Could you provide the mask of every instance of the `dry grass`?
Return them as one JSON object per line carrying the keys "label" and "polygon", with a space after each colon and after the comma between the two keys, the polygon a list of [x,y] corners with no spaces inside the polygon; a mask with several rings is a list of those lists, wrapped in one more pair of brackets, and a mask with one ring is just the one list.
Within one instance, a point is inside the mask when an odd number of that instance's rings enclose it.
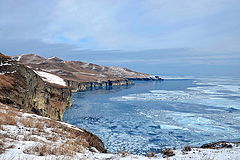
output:
{"label": "dry grass", "polygon": [[34,137],[30,134],[26,134],[25,136],[24,134],[23,140],[26,141],[31,141],[38,142],[40,140],[38,138]]}
{"label": "dry grass", "polygon": [[60,139],[59,138],[57,135],[52,135],[45,138],[48,139],[46,140],[53,142],[55,142]]}
{"label": "dry grass", "polygon": [[[11,149],[15,144],[19,143],[19,140],[24,141],[25,144],[32,144],[32,142],[36,142],[36,145],[29,148],[25,149],[24,153],[44,156],[47,155],[55,155],[72,156],[79,152],[83,152],[83,150],[88,148],[89,150],[93,147],[97,148],[99,142],[96,136],[84,130],[77,129],[56,121],[36,116],[22,116],[22,112],[16,109],[7,106],[0,103],[0,129],[7,134],[0,134],[0,141],[2,142],[0,153],[5,151],[7,149]],[[16,131],[12,131],[10,127],[5,129],[5,125],[16,125]]]}
{"label": "dry grass", "polygon": [[182,150],[183,152],[187,152],[192,150],[190,146],[185,146]]}
{"label": "dry grass", "polygon": [[121,151],[117,153],[122,157],[125,157],[129,155],[129,153],[125,151]]}
{"label": "dry grass", "polygon": [[174,151],[170,149],[167,149],[160,152],[166,157],[170,157],[175,155]]}
{"label": "dry grass", "polygon": [[0,154],[4,153],[6,150],[6,149],[10,149],[15,147],[15,145],[9,144],[11,145],[6,145],[6,142],[8,142],[8,139],[6,139],[10,137],[9,136],[5,134],[1,134],[0,137]]}
{"label": "dry grass", "polygon": [[3,125],[16,125],[17,123],[16,119],[15,118],[15,117],[11,116],[13,115],[10,115],[7,113],[0,112],[0,123],[1,127]]}
{"label": "dry grass", "polygon": [[23,124],[23,126],[30,128],[36,128],[40,130],[43,130],[44,128],[44,124],[41,122],[37,121],[32,118],[25,118],[27,119],[23,118],[25,119],[20,119],[19,122]]}
{"label": "dry grass", "polygon": [[78,147],[80,146],[75,145],[75,143],[68,142],[57,146],[53,145],[55,144],[50,143],[42,144],[34,146],[24,150],[24,153],[27,154],[34,154],[40,156],[54,155],[59,156],[59,155],[72,156],[76,154],[76,152],[81,152],[83,151],[83,147]]}
{"label": "dry grass", "polygon": [[60,129],[54,129],[56,128],[52,129],[52,131],[60,135],[65,135],[66,133]]}
{"label": "dry grass", "polygon": [[62,125],[56,121],[48,119],[47,121],[46,119],[41,121],[44,123],[45,123],[47,128],[56,128],[54,129],[58,128],[62,128]]}
{"label": "dry grass", "polygon": [[148,153],[147,156],[147,157],[151,158],[152,157],[156,157],[156,153],[154,152],[150,152],[152,153]]}
{"label": "dry grass", "polygon": [[5,152],[5,148],[4,143],[1,139],[0,144],[0,154],[4,153]]}
{"label": "dry grass", "polygon": [[3,125],[15,125],[17,124],[17,120],[16,119],[21,115],[17,112],[16,111],[16,110],[12,108],[13,109],[5,108],[4,108],[3,112],[0,112],[0,129],[3,130]]}

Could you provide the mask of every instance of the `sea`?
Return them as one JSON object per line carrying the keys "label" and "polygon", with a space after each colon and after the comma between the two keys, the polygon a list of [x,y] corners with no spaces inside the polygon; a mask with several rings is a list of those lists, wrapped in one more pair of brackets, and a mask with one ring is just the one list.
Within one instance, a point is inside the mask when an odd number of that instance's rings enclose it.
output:
{"label": "sea", "polygon": [[181,148],[185,146],[200,146],[207,143],[218,141],[240,141],[240,77],[175,77],[166,76],[163,81],[135,81],[134,85],[100,88],[79,92],[73,94],[73,103],[72,107],[67,109],[62,120],[85,129],[95,134],[103,141],[109,153],[113,153],[125,151],[136,154],[146,154],[152,152],[158,152],[165,148]]}

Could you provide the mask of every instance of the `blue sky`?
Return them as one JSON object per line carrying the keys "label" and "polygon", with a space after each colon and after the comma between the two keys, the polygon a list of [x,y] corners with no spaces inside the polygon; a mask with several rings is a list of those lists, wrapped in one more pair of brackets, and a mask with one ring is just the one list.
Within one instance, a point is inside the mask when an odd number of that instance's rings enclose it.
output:
{"label": "blue sky", "polygon": [[28,53],[35,53],[44,56],[58,56],[67,59],[87,61],[104,65],[117,65],[134,69],[140,71],[161,74],[200,74],[239,75],[240,61],[240,0],[144,0],[38,0],[0,0],[0,51],[9,55]]}

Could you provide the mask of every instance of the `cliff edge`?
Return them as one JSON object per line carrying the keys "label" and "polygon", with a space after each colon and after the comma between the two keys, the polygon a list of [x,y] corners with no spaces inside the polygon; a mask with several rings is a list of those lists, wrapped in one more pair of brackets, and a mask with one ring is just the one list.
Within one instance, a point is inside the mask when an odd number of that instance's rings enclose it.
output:
{"label": "cliff edge", "polygon": [[24,111],[31,112],[57,120],[61,120],[63,113],[67,107],[71,107],[71,90],[68,88],[57,84],[53,84],[43,81],[41,77],[32,70],[14,60],[10,57],[0,54],[0,102],[6,104],[10,105],[17,108],[23,109]]}

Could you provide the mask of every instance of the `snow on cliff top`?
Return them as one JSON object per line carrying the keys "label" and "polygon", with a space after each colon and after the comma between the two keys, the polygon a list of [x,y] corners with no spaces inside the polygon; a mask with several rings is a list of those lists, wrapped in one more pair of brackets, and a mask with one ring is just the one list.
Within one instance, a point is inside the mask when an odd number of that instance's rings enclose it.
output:
{"label": "snow on cliff top", "polygon": [[41,71],[38,71],[34,70],[34,72],[40,76],[43,80],[48,82],[51,83],[57,84],[63,86],[67,86],[65,81],[61,78],[60,77],[53,74]]}

